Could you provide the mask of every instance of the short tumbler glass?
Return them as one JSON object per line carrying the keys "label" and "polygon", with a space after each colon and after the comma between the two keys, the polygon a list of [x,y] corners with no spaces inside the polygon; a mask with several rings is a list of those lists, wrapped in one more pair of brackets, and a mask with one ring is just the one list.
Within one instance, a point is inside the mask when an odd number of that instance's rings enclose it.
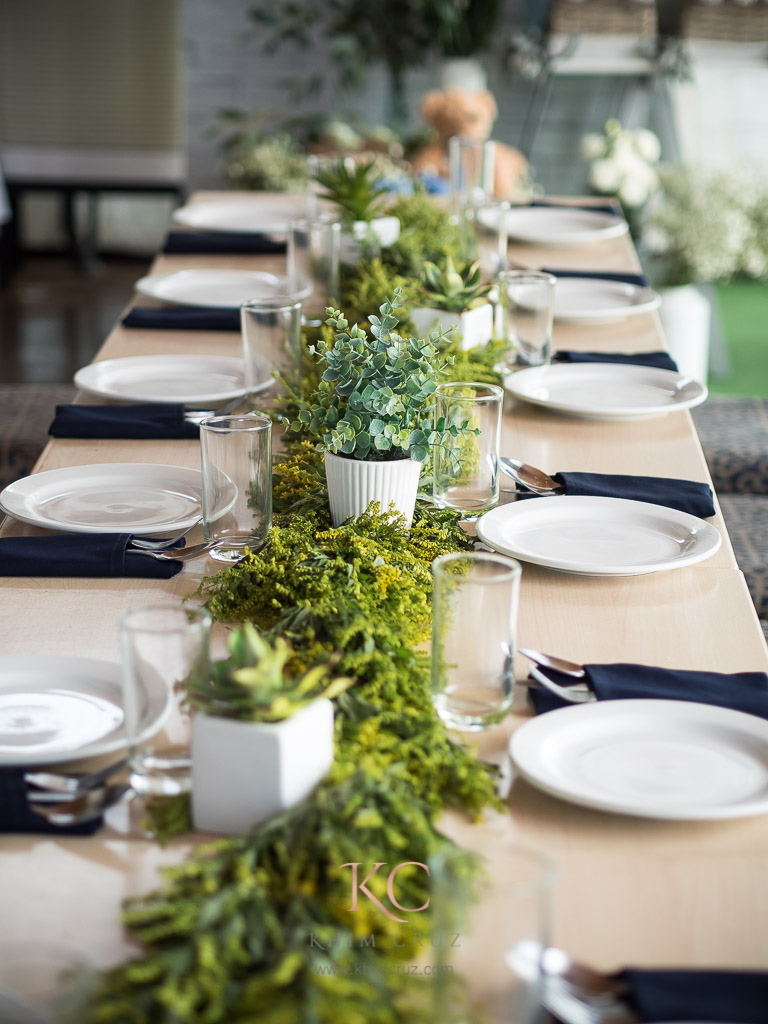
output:
{"label": "short tumbler glass", "polygon": [[300,301],[279,297],[251,300],[241,306],[241,325],[243,345],[246,394],[247,402],[251,408],[258,408],[262,394],[268,392],[274,371],[278,373],[299,392],[301,377],[301,325],[302,305]]}
{"label": "short tumbler glass", "polygon": [[496,148],[494,141],[478,141],[455,136],[449,139],[449,168],[451,196],[455,200],[459,199],[475,203],[481,203],[494,195],[495,158]]}
{"label": "short tumbler glass", "polygon": [[498,275],[499,304],[502,321],[502,336],[506,345],[502,364],[496,368],[504,373],[530,367],[548,365],[551,359],[551,346],[556,278],[552,275],[543,272],[505,271]]}
{"label": "short tumbler glass", "polygon": [[433,461],[433,503],[440,508],[451,508],[461,512],[465,520],[472,521],[496,506],[499,500],[499,447],[502,409],[504,393],[501,387],[489,384],[456,382],[439,385],[435,392],[435,425],[450,430],[451,436],[442,444],[435,447]]}
{"label": "short tumbler glass", "polygon": [[211,545],[209,556],[220,561],[234,563],[243,557],[245,548],[256,550],[264,544],[272,521],[272,465],[271,420],[263,415],[254,413],[249,415],[209,417],[200,423],[202,463],[202,504],[204,540]]}
{"label": "short tumbler glass", "polygon": [[433,627],[431,665],[432,696],[437,713],[449,727],[467,730],[476,730],[495,724],[504,718],[512,704],[514,689],[514,665],[521,570],[520,564],[511,558],[493,553],[469,552],[444,555],[433,561]]}
{"label": "short tumbler glass", "polygon": [[506,200],[486,200],[479,203],[465,203],[461,205],[459,216],[462,253],[464,260],[479,261],[481,277],[487,281],[494,281],[505,264],[508,244],[508,219],[511,208],[510,202]]}
{"label": "short tumbler glass", "polygon": [[[129,609],[121,614],[120,618],[125,726],[130,783],[138,793],[149,795],[174,795],[191,791],[190,733],[191,729],[189,712],[184,701],[186,683],[192,679],[203,680],[210,670],[209,654],[211,617],[205,609],[184,607],[177,603],[166,602]],[[148,708],[165,703],[165,712],[160,731],[147,733]]]}

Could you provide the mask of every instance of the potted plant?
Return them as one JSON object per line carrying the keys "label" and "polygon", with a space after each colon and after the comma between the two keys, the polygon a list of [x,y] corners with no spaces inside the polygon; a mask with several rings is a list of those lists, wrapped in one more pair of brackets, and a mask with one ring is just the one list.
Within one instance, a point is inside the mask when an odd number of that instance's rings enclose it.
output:
{"label": "potted plant", "polygon": [[341,218],[343,227],[341,257],[346,262],[355,262],[363,253],[378,254],[381,248],[393,245],[399,237],[400,223],[397,217],[382,214],[390,192],[383,183],[383,177],[376,168],[374,160],[357,163],[351,158],[340,160],[330,167],[320,167],[316,174],[316,179],[322,190],[317,196],[335,205]]}
{"label": "potted plant", "polygon": [[481,283],[479,262],[469,263],[458,270],[449,254],[443,271],[434,263],[426,261],[422,264],[421,279],[421,292],[424,305],[413,308],[410,312],[411,319],[420,335],[437,328],[445,332],[455,327],[461,335],[461,349],[469,349],[488,342],[493,335],[493,308],[487,299],[493,285]]}
{"label": "potted plant", "polygon": [[399,289],[380,308],[381,317],[370,315],[371,338],[358,325],[350,326],[340,311],[329,309],[327,323],[334,335],[332,343],[322,340],[310,349],[325,367],[319,385],[308,400],[299,402],[298,418],[290,424],[292,431],[306,431],[320,438],[319,449],[324,452],[331,516],[334,526],[363,513],[372,501],[378,501],[384,511],[393,504],[411,526],[421,466],[432,446],[453,444],[454,438],[472,433],[466,424],[448,425],[441,421],[432,423],[433,395],[451,360],[440,356],[437,348],[442,336],[436,332],[423,339],[402,337],[393,330],[399,322],[394,312],[403,295]]}
{"label": "potted plant", "polygon": [[282,638],[270,645],[249,622],[231,634],[229,642],[230,658],[213,664],[211,676],[189,684],[188,699],[192,712],[192,811],[195,828],[218,833],[239,833],[306,798],[330,768],[333,759],[334,721],[332,699],[353,683],[353,679],[339,678],[327,682],[328,665],[317,665],[297,678],[285,668],[292,652]]}

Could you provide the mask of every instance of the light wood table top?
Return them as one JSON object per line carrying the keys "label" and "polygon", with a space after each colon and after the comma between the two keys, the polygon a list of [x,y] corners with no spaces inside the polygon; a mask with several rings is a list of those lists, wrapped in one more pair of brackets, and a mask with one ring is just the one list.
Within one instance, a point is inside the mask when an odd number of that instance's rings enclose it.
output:
{"label": "light wood table top", "polygon": [[[658,822],[589,811],[555,800],[517,779],[509,797],[509,816],[475,826],[448,814],[444,828],[469,846],[482,849],[486,829],[505,828],[520,840],[545,850],[559,865],[553,942],[602,968],[633,964],[765,967],[768,959],[768,818],[706,823]],[[518,643],[586,662],[634,661],[671,667],[732,671],[768,669],[768,649],[719,516],[713,521],[725,539],[720,552],[705,563],[672,572],[620,579],[582,578],[524,566]],[[116,814],[98,835],[90,839],[4,836],[0,917],[18,940],[39,937],[64,942],[101,965],[118,962],[131,952],[118,924],[120,901],[156,885],[158,865],[180,859],[191,846],[187,839],[163,849],[144,839],[128,811]],[[213,562],[193,561],[172,581],[1,578],[0,641],[4,653],[73,654],[118,660],[117,615],[124,608],[158,595],[189,595]],[[629,423],[599,423],[556,416],[524,404],[510,403],[504,418],[503,450],[550,471],[577,469],[710,479],[689,413]],[[55,440],[46,448],[37,469],[121,461],[199,467],[197,442]],[[240,339],[235,333],[131,330],[116,326],[97,358],[174,353],[239,355]],[[556,326],[554,347],[632,351],[664,348],[658,318],[653,313],[602,327]],[[509,248],[517,262],[557,268],[635,270],[638,262],[628,237],[577,249]],[[153,269],[158,272],[205,266],[283,271],[280,257],[159,256]],[[512,716],[482,737],[480,755],[499,760],[510,733],[529,714],[521,688]],[[7,521],[2,535],[41,532]]]}

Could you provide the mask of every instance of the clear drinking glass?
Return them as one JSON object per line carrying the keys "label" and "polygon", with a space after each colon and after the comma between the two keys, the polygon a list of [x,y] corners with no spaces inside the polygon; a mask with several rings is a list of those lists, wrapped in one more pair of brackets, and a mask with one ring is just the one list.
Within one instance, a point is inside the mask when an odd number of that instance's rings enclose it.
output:
{"label": "clear drinking glass", "polygon": [[462,512],[464,520],[473,521],[499,503],[499,471],[498,467],[501,418],[504,392],[500,386],[480,383],[446,383],[438,386],[435,392],[435,422],[456,430],[456,436],[434,449],[433,468],[433,503],[440,508],[452,508]]}
{"label": "clear drinking glass", "polygon": [[277,298],[251,300],[241,305],[241,324],[244,358],[246,397],[250,408],[258,408],[261,396],[269,390],[267,385],[275,371],[281,374],[296,390],[300,392],[301,372],[301,325],[302,305],[300,301]]}
{"label": "clear drinking glass", "polygon": [[508,216],[512,205],[506,200],[487,200],[476,204],[467,202],[461,204],[459,218],[461,237],[462,255],[465,260],[479,260],[482,279],[487,281],[494,280],[502,269],[506,260],[508,241]]}
{"label": "clear drinking glass", "polygon": [[505,344],[505,351],[502,363],[496,368],[504,373],[529,367],[548,365],[551,359],[551,344],[556,278],[544,272],[506,271],[498,274],[499,307],[501,315],[501,329]]}
{"label": "clear drinking glass", "polygon": [[448,140],[449,158],[450,192],[453,198],[467,200],[474,203],[481,203],[494,195],[495,151],[495,143],[491,141],[475,141],[455,136]]}
{"label": "clear drinking glass", "polygon": [[305,219],[290,222],[288,238],[287,259],[288,288],[292,295],[304,295],[302,302],[302,311],[305,321],[311,325],[321,325],[325,319],[325,311],[328,306],[337,306],[339,295],[339,269],[341,246],[341,223],[325,218]]}
{"label": "clear drinking glass", "polygon": [[516,844],[507,832],[485,830],[482,838],[483,852],[471,881],[467,881],[467,852],[453,849],[430,860],[432,931],[443,939],[430,951],[440,970],[432,969],[435,1023],[447,1021],[481,1021],[485,1024],[534,1024],[541,1021],[541,953],[549,943],[553,894],[556,872],[554,864],[541,852]]}
{"label": "clear drinking glass", "polygon": [[[176,603],[165,602],[127,610],[120,615],[124,707],[127,754],[131,785],[138,793],[150,795],[174,795],[191,790],[190,733],[191,729],[189,713],[184,704],[184,686],[189,679],[203,679],[210,670],[209,654],[211,617],[205,609],[183,607]],[[159,731],[147,736],[145,725],[148,707],[159,701],[165,701],[166,713]]]}
{"label": "clear drinking glass", "polygon": [[475,731],[504,719],[512,704],[514,687],[514,663],[521,568],[518,562],[505,556],[492,553],[470,552],[444,555],[433,561],[433,625],[431,667],[431,684],[433,701],[438,714],[450,727]]}
{"label": "clear drinking glass", "polygon": [[210,557],[225,562],[233,563],[242,558],[246,547],[256,551],[265,541],[272,521],[272,464],[271,421],[264,415],[253,413],[248,415],[209,417],[200,423],[202,470],[202,504],[204,540],[214,545],[209,552]]}

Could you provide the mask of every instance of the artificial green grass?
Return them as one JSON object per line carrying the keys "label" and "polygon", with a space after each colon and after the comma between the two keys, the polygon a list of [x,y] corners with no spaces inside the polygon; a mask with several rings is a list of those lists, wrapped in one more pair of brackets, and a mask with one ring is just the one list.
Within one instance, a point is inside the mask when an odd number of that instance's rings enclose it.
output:
{"label": "artificial green grass", "polygon": [[710,376],[709,389],[714,393],[750,396],[768,397],[768,286],[757,282],[739,282],[716,286],[716,292],[730,364],[730,376],[716,379]]}

